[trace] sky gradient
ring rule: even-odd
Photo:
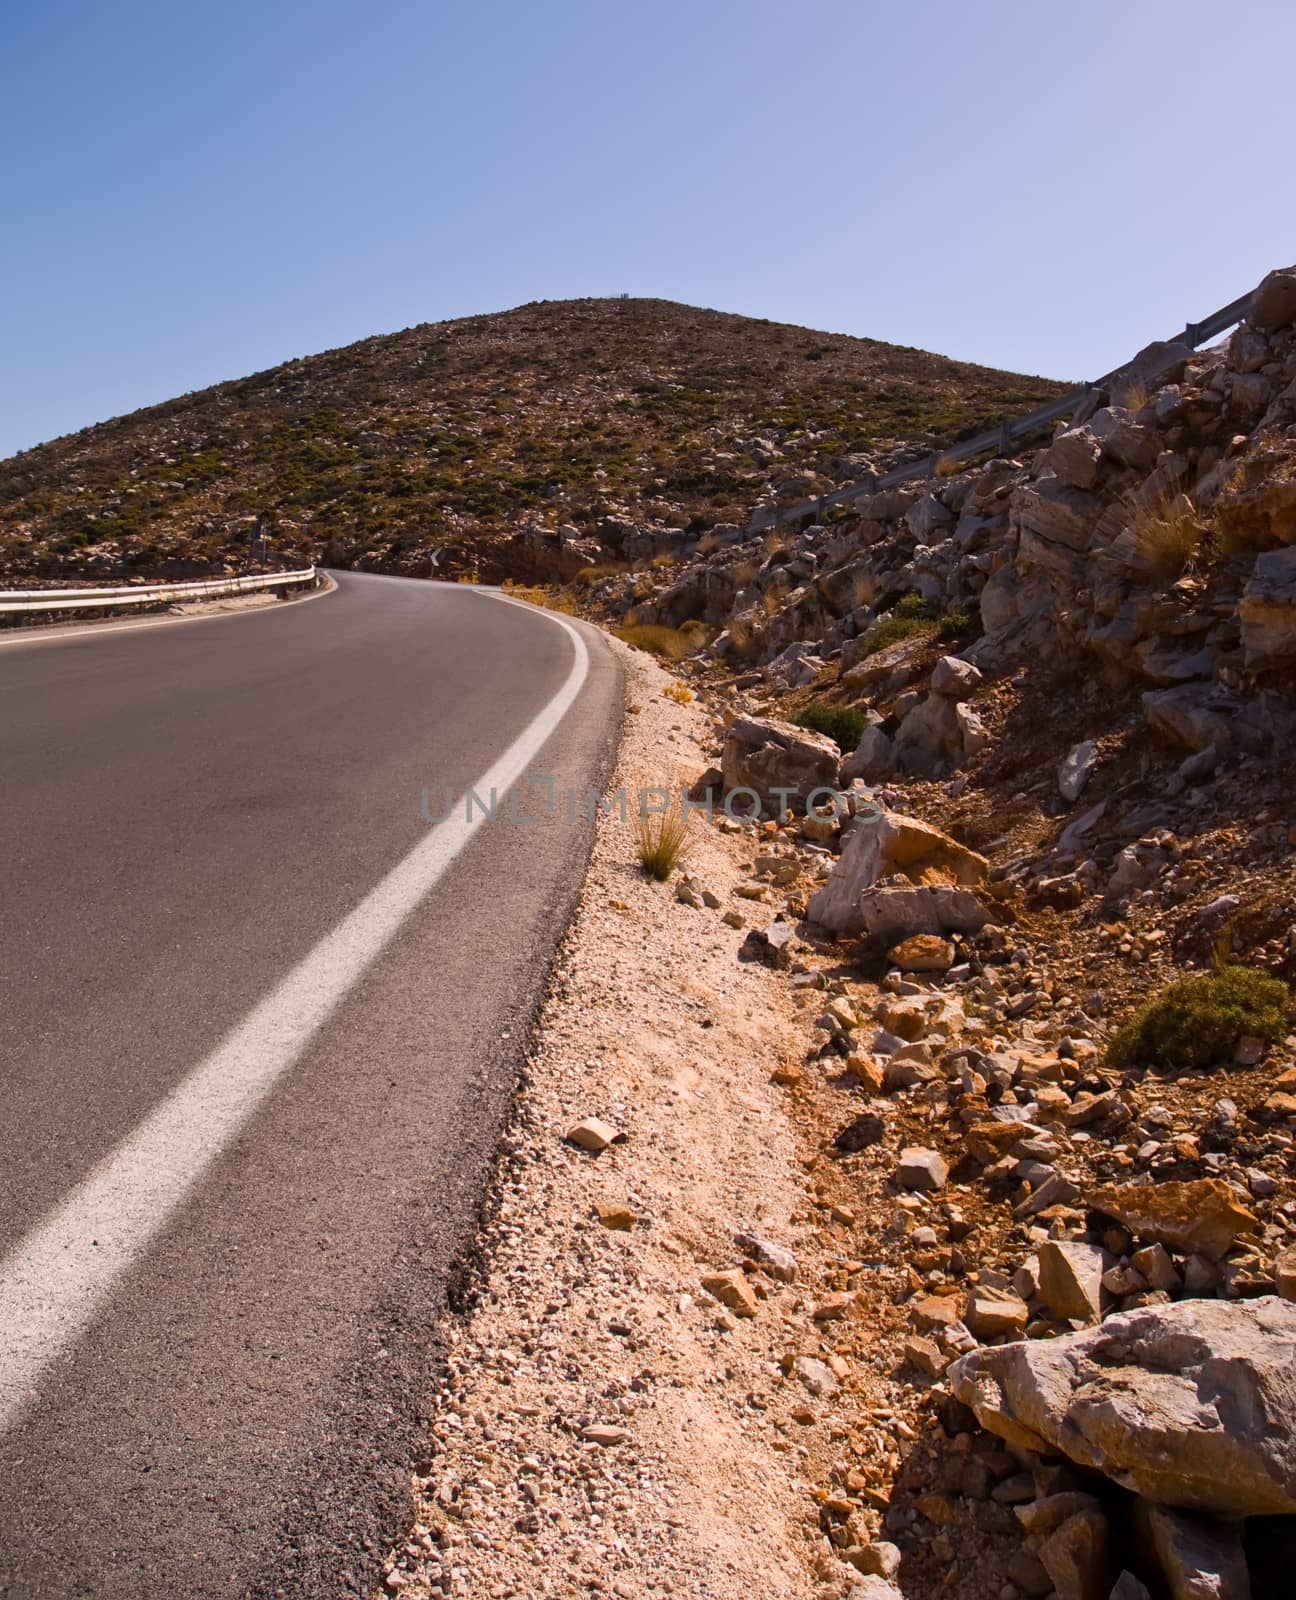
[[[879,338],[1052,378],[1087,379],[1250,287],[1268,268],[1296,260],[1296,169],[1289,132],[1296,11],[1289,3],[1014,3],[880,5],[861,0],[458,1],[223,0],[219,7],[73,1],[0,10],[0,216],[0,455],[171,396],[383,331],[540,300],[631,292]]]

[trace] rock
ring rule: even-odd
[[[1290,1246],[1277,1257],[1274,1269],[1274,1281],[1277,1295],[1285,1301],[1296,1302],[1296,1246]]]
[[[1246,667],[1248,671],[1263,671],[1296,660],[1296,548],[1288,547],[1258,555],[1237,607]]]
[[[881,1576],[873,1574],[861,1574],[851,1585],[848,1591],[849,1600],[905,1600],[900,1590]]]
[[[971,663],[952,656],[944,656],[937,663],[931,678],[931,690],[936,694],[952,700],[962,700],[970,697],[984,681],[982,673]]]
[[[1145,1185],[1109,1186],[1097,1189],[1090,1197],[1091,1207],[1117,1220],[1137,1236],[1184,1254],[1200,1253],[1216,1261],[1230,1249],[1238,1236],[1256,1227],[1256,1217],[1242,1205],[1232,1188],[1219,1178],[1176,1182],[1170,1181]]]
[[[792,947],[795,940],[795,927],[790,923],[777,918],[764,929],[753,928],[749,930],[739,950],[740,958],[759,961],[768,966],[786,970],[791,964]]]
[[[1114,403],[1120,405],[1132,401],[1135,395],[1142,394],[1163,384],[1177,382],[1182,376],[1186,365],[1192,358],[1193,352],[1191,346],[1178,341],[1154,341],[1142,349],[1112,379],[1111,392]]]
[[[1104,1253],[1099,1247],[1076,1241],[1046,1240],[1039,1248],[1039,1293],[1048,1307],[1057,1317],[1093,1323],[1101,1319],[1102,1276],[1105,1269]]]
[[[903,1347],[903,1353],[905,1362],[931,1378],[939,1378],[947,1368],[950,1360],[934,1341],[920,1336],[913,1336],[906,1340]]]
[[[1121,1573],[1111,1591],[1109,1600],[1152,1600],[1150,1592],[1140,1579],[1127,1570]]]
[[[1057,437],[1044,452],[1041,462],[1042,470],[1052,474],[1070,487],[1085,490],[1093,488],[1098,478],[1102,454],[1101,448],[1091,428],[1087,425],[1076,428],[1072,428]]]
[[[894,744],[896,763],[902,771],[921,774],[934,771],[945,761],[957,760],[962,752],[962,735],[957,702],[933,692],[914,704],[904,717],[896,731]]]
[[[821,1324],[844,1319],[848,1315],[856,1296],[848,1291],[829,1295],[815,1305],[811,1313],[812,1320],[817,1324]]]
[[[797,1377],[808,1391],[817,1398],[825,1398],[832,1395],[838,1388],[838,1379],[827,1364],[813,1357],[798,1356],[793,1363],[793,1369]]]
[[[969,1291],[963,1319],[969,1331],[979,1340],[987,1340],[1006,1334],[1018,1336],[1024,1332],[1029,1318],[1029,1309],[1026,1303],[1010,1291],[986,1285],[978,1285]]]
[[[780,1282],[791,1283],[795,1281],[798,1268],[797,1259],[792,1252],[761,1237],[740,1232],[736,1237],[736,1244],[769,1276]]]
[[[624,1137],[615,1127],[597,1118],[587,1118],[577,1123],[567,1131],[566,1140],[577,1147],[595,1154],[600,1153],[618,1140]]]
[[[1131,1258],[1131,1266],[1145,1278],[1152,1289],[1172,1293],[1182,1288],[1182,1280],[1169,1254],[1162,1244],[1156,1243],[1137,1250]]]
[[[1163,1577],[1170,1600],[1249,1600],[1251,1589],[1240,1524],[1196,1516],[1141,1499],[1135,1509],[1136,1538],[1151,1553]]]
[[[601,1226],[611,1231],[631,1231],[636,1227],[638,1219],[634,1210],[624,1205],[599,1203],[596,1209]]]
[[[827,736],[784,722],[764,718],[738,717],[727,728],[721,763],[726,796],[741,788],[755,793],[764,805],[773,805],[774,809],[804,813],[807,798],[818,788],[836,790],[841,757],[837,744]]]
[[[1024,1530],[1029,1534],[1048,1535],[1074,1516],[1087,1511],[1096,1511],[1100,1509],[1099,1501],[1092,1495],[1079,1491],[1061,1491],[1016,1507],[1016,1514]]]
[[[1063,799],[1070,805],[1077,800],[1089,781],[1097,761],[1097,745],[1095,740],[1087,740],[1073,746],[1058,768],[1057,777],[1059,791]]]
[[[894,765],[894,742],[879,724],[872,724],[865,729],[854,753],[847,757],[841,768],[841,780],[844,785],[860,779],[867,783],[875,782],[889,773]]]
[[[1296,322],[1296,266],[1271,271],[1256,289],[1247,321],[1252,328],[1262,332],[1269,332]]]
[[[609,1425],[595,1424],[584,1427],[580,1430],[580,1438],[604,1447],[610,1447],[624,1442],[628,1435],[624,1428]]]
[[[702,1287],[717,1300],[738,1316],[744,1318],[755,1318],[758,1308],[757,1300],[745,1274],[739,1268],[708,1275],[702,1279]]]
[[[984,857],[964,847],[938,829],[918,820],[879,807],[857,817],[846,833],[842,852],[825,886],[809,898],[807,916],[833,933],[868,933],[891,944],[916,933],[977,932],[989,918],[971,887],[984,882],[990,864]],[[884,879],[906,878],[910,886],[881,886]]]
[[[854,1547],[849,1557],[851,1563],[859,1572],[889,1579],[895,1576],[901,1564],[902,1554],[898,1547],[888,1541],[880,1540],[867,1545]]]
[[[1122,407],[1114,406],[1098,410],[1090,420],[1089,425],[1103,452],[1121,465],[1139,470],[1147,470],[1155,463],[1158,452],[1158,442],[1155,434],[1135,423],[1129,412]]]
[[[1188,683],[1161,690],[1146,691],[1142,696],[1142,705],[1145,718],[1152,730],[1193,752],[1215,747],[1218,752],[1228,751],[1238,740],[1244,743],[1255,737],[1244,724],[1242,703],[1232,694],[1213,684]]]
[[[903,940],[888,952],[888,960],[903,972],[945,972],[954,964],[955,950],[951,941],[932,934],[919,934]]]
[[[873,1113],[863,1113],[855,1118],[837,1133],[833,1141],[836,1148],[846,1153],[857,1153],[881,1142],[885,1138],[886,1126],[881,1117]]]
[[[1185,1300],[1117,1314],[1084,1332],[974,1352],[956,1362],[949,1373],[954,1393],[989,1431],[1021,1448],[1059,1452],[1155,1502],[1225,1517],[1294,1514],[1296,1502],[1296,1308],[1272,1296],[1246,1301]]]
[[[1106,1517],[1098,1509],[1087,1509],[1069,1518],[1047,1538],[1038,1550],[1039,1559],[1052,1580],[1058,1600],[1108,1600],[1112,1583],[1109,1548],[1110,1534]]]
[[[944,1187],[948,1177],[948,1165],[936,1151],[913,1147],[907,1147],[901,1151],[895,1174],[895,1181],[901,1188],[925,1192],[937,1191]]]

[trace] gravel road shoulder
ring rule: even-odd
[[[615,816],[602,819],[582,900],[562,950],[535,1041],[484,1247],[485,1275],[469,1311],[447,1329],[448,1374],[435,1410],[429,1474],[416,1482],[420,1520],[388,1565],[388,1590],[414,1595],[533,1596],[589,1594],[745,1597],[757,1577],[764,1597],[802,1597],[821,1592],[812,1575],[816,1541],[804,1473],[819,1402],[780,1367],[792,1323],[808,1326],[806,1288],[760,1272],[741,1274],[743,1233],[794,1252],[805,1180],[773,1072],[804,1055],[804,1030],[783,976],[736,959],[743,934],[720,917],[753,909],[734,896],[751,848],[708,825],[694,826],[686,872],[720,904],[699,911],[639,872],[631,830]],[[629,713],[616,784],[687,782],[702,769],[715,726],[703,709],[664,697],[671,677],[642,654],[614,644],[625,659]],[[743,1279],[758,1314],[737,1314],[701,1286],[708,1275],[731,1272]],[[594,1116],[624,1135],[596,1156],[566,1141],[569,1129]]]

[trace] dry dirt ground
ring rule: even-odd
[[[753,858],[753,841],[699,821],[692,829],[686,874],[718,903],[695,910],[639,871],[632,829],[615,817],[602,821],[582,901],[561,953],[507,1146],[483,1253],[487,1266],[471,1309],[448,1329],[448,1378],[436,1408],[429,1475],[415,1481],[419,1521],[388,1563],[387,1590],[415,1596],[692,1596],[744,1600],[755,1582],[766,1600],[842,1593],[848,1571],[830,1552],[819,1526],[828,1479],[843,1479],[866,1452],[891,1464],[909,1429],[880,1400],[876,1373],[838,1348],[860,1342],[847,1291],[853,1264],[834,1251],[827,1214],[809,1205],[787,1083],[798,1079],[813,1015],[808,994],[799,1004],[785,975],[737,958],[744,931],[722,920],[726,910],[763,925],[774,909],[733,896]],[[631,791],[646,782],[678,785],[697,776],[716,740],[712,720],[696,703],[682,706],[662,693],[673,680],[647,656],[614,643],[625,659],[629,713],[617,781]],[[611,1124],[619,1139],[596,1155],[566,1140],[574,1124],[592,1116]],[[708,1275],[735,1271],[747,1295],[720,1290],[736,1310],[702,1286]],[[761,1249],[743,1234],[790,1252],[756,1263]]]

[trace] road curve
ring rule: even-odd
[[[316,1600],[371,1590],[385,1542],[400,1532],[438,1350],[437,1317],[473,1221],[552,952],[582,878],[591,833],[583,805],[546,814],[542,783],[518,789],[523,817],[462,825],[464,791],[507,758],[581,798],[606,777],[620,712],[619,673],[593,634],[467,588],[343,573],[336,593],[320,600],[166,626],[57,632],[0,644],[0,1309],[0,1543],[0,1594],[8,1600],[277,1596]],[[258,1089],[235,1116],[227,1108],[258,1073]],[[446,787],[458,798],[450,820],[435,826]]]

